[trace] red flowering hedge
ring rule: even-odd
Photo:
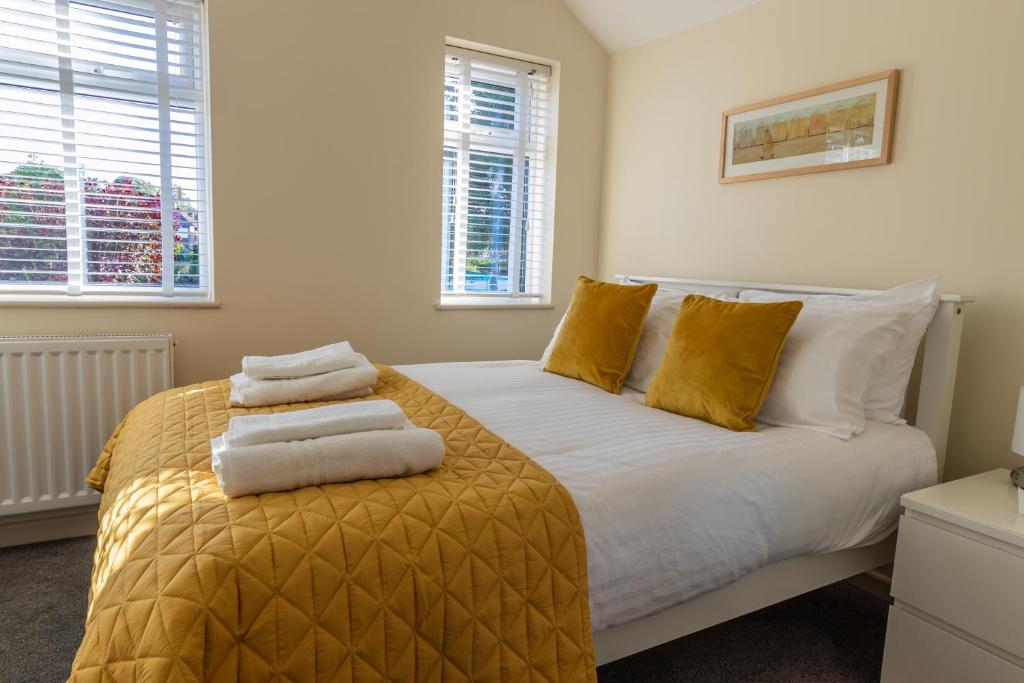
[[[86,261],[87,284],[113,284],[160,285],[162,276],[161,214],[159,190],[150,183],[130,176],[120,176],[110,181],[89,177],[82,180],[82,198],[84,213],[83,238],[83,257]],[[6,174],[0,174],[0,281],[58,283],[67,281],[66,221],[63,170],[31,160]],[[178,286],[198,286],[198,247],[182,245],[178,230],[190,222],[187,202],[178,199],[174,215],[175,241],[175,281]]]

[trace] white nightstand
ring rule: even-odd
[[[1018,514],[1016,490],[1009,481],[1009,470],[1000,469],[906,494],[901,501],[905,509],[900,521],[892,588],[894,605],[890,608],[882,673],[883,683],[910,681],[944,682],[976,681],[1018,683],[1024,682],[1024,518]]]

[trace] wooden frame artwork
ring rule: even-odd
[[[722,115],[721,153],[719,165],[719,183],[727,183],[885,164],[890,162],[899,70],[894,69],[727,110]]]

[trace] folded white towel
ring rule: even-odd
[[[340,393],[335,395],[327,396],[316,400],[319,401],[338,401],[366,397],[373,394],[373,386],[369,386],[364,388]]]
[[[248,446],[227,447],[222,436],[212,440],[212,467],[225,494],[232,497],[358,480],[397,477],[421,473],[437,467],[443,458],[444,446],[441,436],[433,430],[418,428],[407,422],[402,429],[368,431],[296,441],[268,443]]]
[[[254,379],[273,379],[298,378],[355,367],[364,360],[363,356],[355,352],[349,342],[345,341],[313,349],[291,354],[272,356],[245,356],[242,361],[243,373]]]
[[[231,417],[227,431],[223,435],[227,448],[277,442],[291,441],[364,431],[391,429],[401,429],[406,421],[405,414],[395,402],[388,400],[376,400],[332,405],[282,413],[246,415]]]
[[[285,379],[263,380],[254,379],[243,372],[232,376],[230,402],[232,406],[246,406],[253,407],[322,400],[340,400],[337,396],[363,390],[375,384],[379,375],[378,370],[363,357],[361,366],[295,379]]]

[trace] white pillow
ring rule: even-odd
[[[723,299],[735,299],[740,290],[711,287],[693,286],[686,290],[672,289],[659,289],[655,294],[651,304],[629,374],[624,381],[624,386],[645,393],[654,377],[664,355],[681,302],[690,294],[698,294]],[[543,366],[547,364],[565,320],[563,315],[540,359]]]
[[[865,424],[864,398],[871,383],[879,374],[887,358],[906,331],[910,316],[905,305],[846,307],[804,305],[783,346],[777,371],[757,420],[766,424],[801,428],[826,433],[845,440],[863,432]],[[782,295],[778,300],[793,300]]]
[[[630,371],[624,381],[624,386],[646,394],[663,358],[682,302],[690,294],[699,294],[724,300],[735,299],[739,291],[714,288],[697,288],[688,291],[676,290],[659,290],[652,301]]]
[[[800,300],[809,306],[830,305],[844,307],[851,306],[905,304],[910,315],[907,331],[897,343],[885,361],[878,376],[872,383],[865,396],[864,407],[867,419],[889,423],[902,424],[906,422],[901,416],[908,385],[920,343],[939,306],[941,282],[937,276],[889,289],[882,292],[850,296],[834,295],[785,295],[757,290],[746,290],[740,293],[740,301],[767,301]]]
[[[552,353],[560,332],[564,324],[565,318],[565,313],[558,323],[548,344],[542,354],[540,361],[542,366],[546,366],[549,359]]]

